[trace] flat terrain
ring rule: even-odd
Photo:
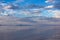
[[[47,19],[33,18],[18,18],[6,16],[2,16],[4,17],[0,17],[0,40],[60,40],[60,19],[53,19],[55,18],[51,19]]]

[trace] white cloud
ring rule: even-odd
[[[13,6],[8,5],[6,6],[4,6],[3,9],[9,9]]]
[[[48,10],[48,13],[52,13],[54,18],[60,18],[60,10]]]
[[[45,8],[54,8],[54,5],[48,5],[50,6],[46,6]]]
[[[19,13],[27,16],[40,16],[40,9],[31,9],[27,10],[20,10]]]
[[[53,13],[54,13],[56,18],[60,18],[60,10],[54,10]]]
[[[53,0],[46,0],[45,3],[55,3],[55,1]]]
[[[48,3],[50,1],[45,1],[45,3]]]

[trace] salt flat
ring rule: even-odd
[[[40,19],[42,17],[38,18],[19,18],[7,16],[2,16],[4,17],[0,17],[0,40],[60,40],[60,19],[54,18],[50,19],[52,18]]]

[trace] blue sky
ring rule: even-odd
[[[21,7],[22,9],[27,7],[27,8],[31,8],[32,9],[32,8],[37,8],[38,7],[38,9],[42,8],[43,11],[42,11],[42,14],[43,16],[48,16],[51,17],[55,15],[56,16],[57,15],[57,16],[60,15],[60,14],[59,14],[60,12],[59,11],[60,11],[60,1],[59,0],[0,0],[0,8],[3,9],[3,11],[5,10],[6,11],[6,10],[12,11],[13,9],[14,11],[20,10]],[[29,12],[26,12],[24,11],[25,14],[29,13]],[[18,14],[19,12],[18,11],[16,15],[18,15],[19,16],[19,14]],[[24,16],[23,12],[20,16],[22,15],[22,16]],[[9,13],[14,14],[12,12]],[[28,16],[28,15],[25,15],[25,16]],[[41,10],[39,10],[40,12]],[[50,10],[51,12],[49,12]],[[10,9],[12,9],[10,10]],[[16,9],[18,9],[16,10]],[[44,10],[43,9],[44,9]],[[1,10],[2,11],[2,10]],[[38,13],[37,13],[38,14]],[[39,13],[40,14],[40,13]],[[32,15],[32,14],[31,14]]]
[[[43,5],[45,5],[45,0],[21,0],[23,1],[17,0],[0,0],[0,2],[4,2],[8,3],[6,2],[13,3],[16,1],[21,1],[17,3],[19,3],[23,5],[26,4],[26,3],[31,4]],[[25,4],[23,4],[23,3],[24,3]]]
[[[59,4],[60,6],[60,1],[58,0],[0,0],[0,2],[5,3],[9,4],[7,5],[12,4],[21,6],[25,6],[29,5],[34,4],[38,6],[38,5],[42,6],[46,7],[44,6],[54,5],[55,8],[60,8]]]
[[[9,5],[9,4],[21,6],[26,6],[30,5],[31,7],[32,3],[34,5],[38,5],[36,6],[40,5],[38,6],[43,6],[43,7],[53,4],[49,2],[48,3],[44,2],[49,0],[0,0],[0,2],[5,3]]]

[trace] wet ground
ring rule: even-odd
[[[38,18],[22,18],[8,17],[0,17],[0,40],[60,40],[60,19],[46,19],[48,20],[44,19],[46,20],[41,20]]]

